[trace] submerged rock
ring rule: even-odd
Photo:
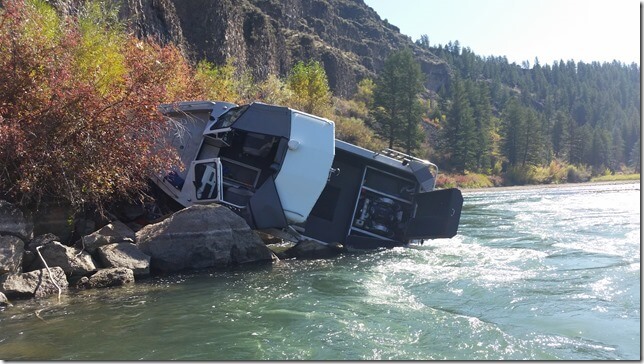
[[[150,271],[150,256],[144,254],[134,243],[114,243],[108,245],[102,246],[97,249],[97,256],[102,266],[106,268],[116,268],[120,267],[124,268],[128,268],[132,270],[135,276],[149,275]]]
[[[151,256],[151,268],[156,271],[167,272],[175,272],[188,269],[223,268],[245,263],[265,261],[272,261],[275,257],[262,241],[248,225],[245,220],[227,208],[216,204],[208,205],[194,205],[179,211],[159,223],[146,226],[136,233],[137,245],[143,253]]]
[[[58,293],[58,287],[63,291],[67,290],[68,284],[65,273],[61,267],[51,267],[49,271],[46,268],[26,273],[18,274],[6,274],[0,278],[0,290],[8,299],[21,298],[29,298],[34,297],[39,298]]]
[[[101,269],[90,277],[85,283],[85,287],[90,288],[102,288],[118,286],[134,283],[135,279],[132,269],[120,267],[118,268],[111,268]]]
[[[341,244],[325,244],[309,240],[304,240],[283,252],[281,258],[319,259],[334,257],[342,253],[345,250]]]

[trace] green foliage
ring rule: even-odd
[[[419,147],[422,136],[419,127],[422,109],[418,97],[423,85],[423,75],[420,69],[420,65],[414,60],[411,50],[404,49],[393,53],[387,58],[383,69],[380,73],[374,89],[373,119],[373,126],[377,134],[386,139],[390,148],[397,146],[402,146],[408,154],[413,152]]]
[[[331,108],[331,92],[328,83],[327,77],[323,67],[319,62],[315,61],[304,62],[300,61],[292,69],[287,79],[288,88],[292,91],[293,95],[290,103],[293,108],[309,113],[325,117],[330,116]]]
[[[217,100],[238,103],[241,97],[239,91],[239,84],[236,77],[236,70],[232,60],[231,58],[224,66],[217,66],[212,63],[202,59],[197,65],[195,75],[195,80],[207,99],[212,100]]]
[[[536,59],[531,69],[528,61],[521,66],[511,63],[504,57],[480,57],[457,42],[431,47],[421,39],[418,43],[448,63],[455,76],[447,87],[439,90],[441,110],[447,115],[450,107],[456,103],[453,94],[454,84],[460,80],[465,83],[464,91],[472,109],[477,130],[477,140],[469,145],[481,158],[477,160],[474,170],[485,171],[491,167],[495,169],[500,160],[505,160],[506,165],[547,165],[555,158],[569,164],[590,166],[595,174],[603,173],[606,167],[615,173],[625,165],[639,169],[639,153],[634,153],[640,138],[641,125],[639,65],[635,64],[626,65],[615,61],[610,63],[562,61],[549,65],[541,65]],[[450,162],[455,156],[458,163],[452,163],[449,168],[460,169],[462,165],[458,160],[468,160],[467,152],[455,152],[449,148],[444,150],[442,158]],[[492,114],[489,133],[481,133],[486,127],[488,109]],[[501,122],[500,129],[494,125],[494,117],[499,117]],[[485,91],[482,85],[488,85],[489,99],[484,95]]]
[[[493,180],[490,176],[482,175],[484,174],[471,173],[459,175],[454,175],[442,173],[437,176],[436,187],[439,188],[485,188],[497,186],[498,181]]]
[[[636,181],[641,179],[641,175],[638,173],[634,173],[636,174],[613,174],[596,177],[591,178],[591,182],[600,182],[621,181]]]

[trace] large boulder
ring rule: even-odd
[[[97,231],[89,235],[82,237],[79,248],[82,248],[93,254],[98,247],[114,243],[127,242],[133,243],[135,240],[135,232],[123,223],[117,220],[106,225]]]
[[[120,268],[108,268],[99,270],[91,276],[85,285],[85,288],[104,288],[108,287],[121,286],[135,282],[134,272],[128,268],[118,267]]]
[[[26,242],[30,241],[33,237],[33,223],[25,217],[21,210],[16,207],[12,204],[4,200],[0,200],[0,235],[7,236],[15,236]]]
[[[39,250],[48,267],[61,267],[68,277],[86,275],[95,272],[97,268],[90,254],[75,248],[66,246],[56,241],[54,241],[42,246]],[[47,267],[36,253],[36,257],[30,269],[41,269]]]
[[[179,211],[159,223],[148,225],[136,233],[137,244],[141,251],[151,257],[151,269],[162,272],[173,272],[190,269],[217,268],[224,268],[239,264],[263,261],[272,261],[275,257],[258,236],[254,233],[243,219],[227,208],[216,204],[208,205],[194,205]]]
[[[21,298],[30,298],[34,297],[39,298],[58,293],[60,288],[61,292],[67,290],[68,284],[65,273],[61,267],[53,267],[48,270],[44,269],[20,274],[6,274],[0,277],[0,290],[8,299]]]
[[[18,273],[22,273],[22,264],[24,252],[24,242],[19,238],[15,236],[4,236],[0,235],[0,275],[7,273],[17,274]]]
[[[103,246],[102,246],[97,249],[97,253],[98,259],[101,265],[106,268],[117,268],[119,267],[128,268],[132,270],[135,276],[140,276],[149,275],[150,271],[150,256],[144,254],[134,243],[115,243]]]

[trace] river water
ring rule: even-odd
[[[0,312],[0,359],[130,360],[326,360],[390,359],[395,360],[487,360],[510,359],[552,360],[615,359],[639,360],[641,356],[640,307],[640,185],[631,183],[465,192],[459,235],[455,238],[427,241],[424,245],[369,252],[356,252],[325,260],[288,260],[270,265],[223,272],[204,272],[154,278],[126,288],[91,290],[38,301],[22,301]]]

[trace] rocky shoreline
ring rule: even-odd
[[[140,226],[115,220],[67,245],[57,236],[51,233],[34,236],[34,222],[17,207],[5,201],[0,201],[0,307],[9,306],[17,300],[48,297],[52,295],[71,294],[80,290],[118,286],[135,283],[137,279],[145,278],[158,274],[167,274],[211,268],[218,269],[228,269],[247,264],[270,264],[281,259],[297,258],[312,259],[333,256],[342,253],[342,247],[327,246],[305,241],[284,249],[273,251],[270,247],[281,240],[252,230],[243,219],[227,208],[216,204],[191,206],[176,212],[156,223]]]

